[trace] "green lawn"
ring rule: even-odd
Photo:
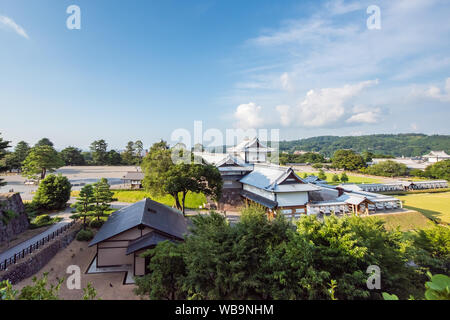
[[[149,198],[153,200],[164,204],[170,206],[174,206],[174,201],[172,197],[168,195],[161,197],[153,197],[147,192],[143,190],[112,190],[114,193],[114,197],[120,202],[125,202],[132,203],[137,202],[145,198]],[[206,198],[203,194],[193,193],[188,193],[186,197],[186,208],[197,209],[206,202]],[[74,197],[78,196],[79,191],[72,191],[71,195]]]
[[[450,192],[444,192],[440,193],[424,193],[401,195],[395,196],[404,202],[404,207],[409,209],[418,211],[424,214],[428,218],[448,224],[450,224]]]
[[[384,181],[381,179],[367,177],[355,176],[348,173],[346,173],[349,179],[349,181],[345,183],[354,183],[358,184],[365,183],[381,183]],[[333,173],[329,173],[325,172],[325,174],[327,178],[327,182],[331,184],[340,184],[341,182],[336,183],[332,182]],[[306,172],[308,175],[318,175],[318,171],[316,172]],[[302,179],[305,173],[305,172],[296,172]],[[342,174],[338,174],[339,178]]]
[[[386,229],[391,230],[395,229],[399,226],[400,231],[407,231],[432,228],[435,224],[433,222],[421,213],[416,211],[411,212],[395,213],[392,214],[378,215],[369,218],[376,219],[380,219],[384,221]]]

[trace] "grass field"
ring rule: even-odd
[[[404,202],[404,207],[413,210],[418,211],[422,213],[427,217],[433,220],[444,223],[450,224],[450,192],[445,192],[441,193],[424,193],[401,195],[395,196]]]
[[[380,179],[368,177],[355,176],[347,173],[349,180],[349,181],[345,183],[354,183],[358,184],[363,183],[382,183],[383,181],[384,180]],[[340,184],[341,182],[336,183],[332,182],[333,173],[329,173],[325,172],[327,179],[326,179],[329,184]],[[318,172],[307,172],[306,171],[307,175],[318,175]],[[302,179],[305,173],[305,172],[296,172]],[[340,174],[337,175],[340,177]]]
[[[120,202],[125,202],[132,203],[137,202],[145,198],[149,198],[153,200],[164,204],[170,206],[174,206],[174,201],[172,197],[168,195],[161,197],[153,197],[147,192],[143,190],[112,190],[114,193],[114,197]],[[206,202],[206,197],[202,194],[192,193],[188,193],[186,197],[186,208],[197,209]],[[74,197],[78,197],[79,191],[72,191],[71,195]]]
[[[395,213],[370,217],[370,219],[380,219],[384,221],[386,229],[393,230],[399,227],[400,231],[407,231],[432,228],[435,224],[429,219],[421,213],[416,211],[411,211],[409,212]]]

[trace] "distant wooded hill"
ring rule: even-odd
[[[414,134],[375,134],[377,135],[355,136],[345,136],[341,137],[335,136],[323,136],[297,140],[280,142],[280,151],[293,152],[297,150],[312,151],[319,152],[330,158],[337,149],[351,149],[357,152],[368,151],[377,154],[382,154],[396,156],[403,156],[407,157],[420,156],[425,154],[432,150],[443,150],[450,154],[450,135],[436,135]]]

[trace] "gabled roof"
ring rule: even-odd
[[[165,240],[173,241],[173,239],[153,231],[152,231],[147,234],[130,242],[128,246],[126,251],[126,255],[133,253],[142,249],[147,248],[151,246],[155,246],[160,242],[167,241]]]
[[[241,183],[253,186],[258,188],[263,189],[270,191],[289,192],[296,191],[293,186],[289,187],[281,186],[280,184],[285,181],[288,177],[293,176],[300,182],[294,183],[292,185],[304,184],[305,185],[297,188],[302,189],[297,191],[309,191],[318,190],[318,187],[314,186],[310,184],[305,184],[303,180],[295,174],[292,168],[287,168],[269,164],[254,164],[254,170],[240,180]]]
[[[141,172],[135,171],[137,172],[128,172],[124,175],[123,179],[126,180],[143,180],[145,176],[146,175],[142,172]]]
[[[233,152],[252,151],[264,151],[268,152],[273,151],[273,149],[268,147],[260,142],[258,138],[254,137],[256,138],[251,139],[245,138],[242,142],[235,146],[227,149],[228,152]]]
[[[216,163],[220,162],[227,158],[228,154],[222,153],[218,153],[200,152],[193,152],[194,154],[194,156],[201,157],[207,164],[216,165]]]
[[[449,157],[450,159],[450,155],[448,155],[445,151],[430,151],[429,153],[423,156],[424,157]]]
[[[147,198],[134,204],[116,211],[112,214],[101,228],[89,245],[92,246],[96,244],[137,226],[145,226],[183,240],[183,236],[187,231],[187,222],[182,213],[177,210]]]
[[[253,167],[253,164],[245,163],[245,162],[241,157],[232,155],[231,154],[227,154],[227,156],[217,162],[215,165],[218,167],[229,165],[234,165],[242,167],[251,168]]]
[[[310,175],[305,178],[303,178],[303,182],[304,181],[307,183],[327,183],[326,181],[318,178],[318,177],[314,175]]]

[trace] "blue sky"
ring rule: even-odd
[[[170,140],[171,133],[178,128],[193,130],[194,120],[202,120],[204,128],[279,128],[281,139],[294,139],[320,135],[355,135],[375,133],[415,132],[449,134],[450,104],[450,6],[447,1],[429,0],[352,1],[273,1],[257,0],[235,1],[165,1],[1,0],[0,5],[0,104],[1,110],[0,127],[3,137],[16,143],[22,139],[32,144],[42,137],[49,137],[59,149],[72,144],[85,149],[93,140],[104,138],[112,148],[123,148],[127,141],[141,139],[147,147],[160,138]],[[81,30],[67,30],[66,25],[66,8],[74,3],[81,8]],[[366,25],[368,5],[378,5],[381,13],[381,30],[369,30]]]

